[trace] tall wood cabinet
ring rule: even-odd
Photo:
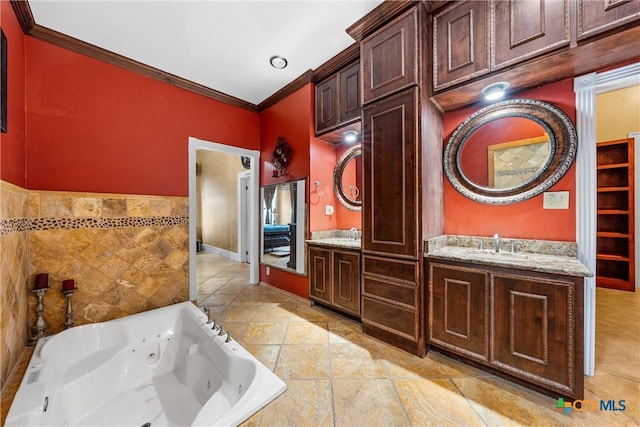
[[[363,94],[363,157],[362,318],[364,332],[420,356],[425,354],[424,290],[422,256],[422,240],[425,234],[431,236],[442,233],[441,128],[441,116],[429,102],[425,81],[427,75],[420,65],[428,42],[426,12],[420,3],[364,38],[361,43]],[[429,165],[429,178],[433,170],[440,174],[438,179],[423,180],[423,167]],[[424,221],[424,205],[437,216],[437,220]],[[434,128],[425,129],[433,124]]]
[[[596,280],[597,286],[630,291],[635,291],[634,241],[634,138],[597,143],[597,242],[596,265]]]

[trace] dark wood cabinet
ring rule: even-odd
[[[332,261],[332,255],[331,250],[322,247],[308,246],[309,262],[309,278],[310,288],[309,290],[310,298],[330,304],[331,304],[332,269],[331,265]]]
[[[428,73],[422,70],[423,54],[429,50],[429,24],[426,8],[418,2],[412,2],[409,10],[401,7],[396,18],[387,17],[382,27],[372,30],[361,43],[363,101],[362,122],[363,197],[362,216],[363,220],[362,243],[362,320],[365,333],[422,357],[426,351],[425,340],[424,269],[422,249],[422,239],[442,234],[442,115],[429,100]]]
[[[339,124],[346,123],[360,118],[361,114],[360,85],[360,63],[356,62],[339,72],[339,92],[338,100],[339,106],[338,110]]]
[[[360,316],[361,299],[360,288],[360,255],[358,251],[317,246],[310,244],[308,248],[310,272],[310,284],[309,295],[312,300],[323,303],[350,314]]]
[[[356,121],[360,118],[360,67],[359,62],[355,62],[320,82],[316,85],[315,94],[315,130],[317,136]]]
[[[582,398],[583,389],[582,342],[582,309],[582,284],[560,276],[538,277],[517,274],[495,273],[492,277],[492,298],[491,365],[514,376],[569,397]]]
[[[636,0],[577,0],[577,19],[577,40],[582,40],[601,33],[614,29],[623,25],[640,19],[640,3]]]
[[[433,82],[435,90],[439,90],[484,74],[488,73],[490,64],[489,3],[484,1],[466,1],[454,3],[435,13],[432,18],[433,32]]]
[[[624,139],[597,143],[596,149],[597,153],[597,211],[596,282],[597,286],[627,291],[635,291],[635,252],[634,248],[635,234],[634,183],[634,138]]]
[[[431,263],[429,273],[429,342],[479,361],[488,362],[489,358],[489,276],[488,272],[470,268],[449,266],[445,264]]]
[[[542,0],[526,1],[511,0],[507,1],[491,1],[490,6],[492,19],[490,28],[491,40],[491,60],[490,67],[493,71],[561,47],[569,45],[570,38],[569,17],[569,0]]]
[[[434,101],[447,111],[453,109],[451,105],[461,106],[478,100],[478,93],[486,84],[506,79],[516,88],[530,87],[543,80],[547,82],[594,71],[611,65],[612,61],[628,62],[638,58],[631,47],[607,42],[607,37],[640,24],[640,2],[633,0],[492,0],[483,1],[463,0],[455,2],[447,2],[432,14],[433,76]],[[519,72],[524,66],[527,70]]]
[[[453,353],[549,392],[576,399],[583,398],[583,278],[440,260],[429,260],[427,264],[429,273],[429,344]]]
[[[316,85],[315,92],[315,117],[316,135],[331,129],[337,126],[338,122],[338,75],[336,74]]]
[[[416,261],[395,259],[388,257],[373,256],[363,254],[362,279],[362,319],[364,332],[397,346],[407,351],[421,356],[425,354],[423,323],[423,292],[420,263]]]
[[[361,46],[361,55],[363,79],[363,105],[381,97],[386,96],[410,86],[418,84],[418,51],[417,28],[418,10],[414,7],[362,41]]]
[[[419,187],[418,183],[420,162],[418,132],[418,97],[417,89],[413,88],[370,104],[363,109],[363,177],[363,229],[362,244],[363,252],[417,260],[420,256],[419,231],[420,209],[418,197]]]

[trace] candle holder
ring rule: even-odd
[[[49,287],[47,286],[30,290],[36,295],[37,299],[37,303],[35,311],[36,315],[36,320],[32,328],[32,332],[33,336],[29,344],[34,346],[38,340],[46,336],[45,330],[47,325],[42,315],[44,308],[43,298],[45,293],[48,291]]]
[[[77,288],[73,287],[75,288],[65,290],[61,290],[61,291],[65,297],[67,302],[66,307],[66,317],[64,325],[65,330],[70,328],[74,326],[73,314],[72,303],[72,298]]]

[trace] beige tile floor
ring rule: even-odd
[[[611,426],[639,426],[640,420],[640,293],[627,293],[598,289],[596,376],[585,380],[585,399],[625,399],[625,412],[573,411],[566,416],[554,408],[557,400],[535,392],[433,352],[423,359],[410,355],[362,334],[360,323],[268,287],[248,284],[248,266],[209,254],[198,254],[198,305],[211,307],[215,317],[233,337],[287,383],[288,390],[244,424],[248,426],[436,426],[446,425],[477,426],[525,425],[538,426],[568,425]],[[2,392],[2,422],[18,386],[31,353],[26,351],[21,365]]]
[[[198,254],[198,305],[211,307],[215,316],[236,340],[287,383],[288,391],[246,422],[248,426],[334,426],[527,425],[590,425],[597,426],[640,425],[640,294],[598,289],[596,377],[585,379],[585,399],[626,400],[625,412],[571,412],[567,416],[554,408],[556,399],[534,392],[431,351],[423,360],[362,334],[360,323],[264,286],[248,285],[248,267],[211,254]]]

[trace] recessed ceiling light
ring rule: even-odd
[[[288,61],[284,57],[277,55],[270,57],[270,62],[271,66],[277,69],[283,69],[288,65]]]
[[[343,133],[343,140],[348,143],[353,143],[357,141],[358,137],[358,132],[356,131],[351,130]]]
[[[490,101],[494,101],[502,98],[506,94],[506,90],[512,85],[508,82],[503,82],[499,82],[493,83],[485,87],[481,90],[481,94],[485,100]]]

